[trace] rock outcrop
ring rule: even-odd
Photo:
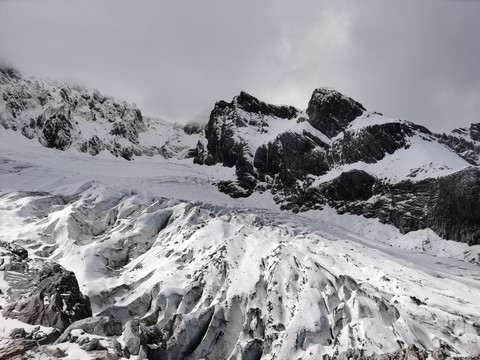
[[[78,320],[73,323],[66,328],[63,333],[56,342],[58,344],[67,341],[71,336],[71,332],[78,329],[82,330],[89,334],[100,336],[118,336],[122,334],[122,326],[121,322],[110,317],[102,316],[96,316],[92,317],[88,317],[84,319]]]
[[[9,262],[3,265],[4,278],[10,285],[8,292],[8,302],[1,315],[19,320],[28,324],[39,325],[56,328],[62,331],[75,321],[91,316],[92,314],[89,298],[81,293],[74,273],[66,270],[58,264],[38,259],[33,260],[25,257],[25,251],[20,251],[17,245],[11,251],[13,256],[9,258]],[[4,247],[9,251],[9,246]]]
[[[144,117],[136,106],[103,94],[96,90],[88,90],[79,86],[39,80],[25,76],[16,69],[6,66],[0,66],[0,126],[6,129],[20,132],[29,139],[36,139],[44,146],[64,151],[73,148],[94,156],[105,150],[116,156],[130,160],[137,156],[161,155],[165,157],[186,157],[193,144],[187,137],[199,138],[198,131],[189,126],[183,127],[154,118]],[[150,141],[152,135],[158,137],[157,141]],[[144,133],[148,133],[147,139],[141,140]]]
[[[480,123],[473,123],[468,129],[464,128],[454,129],[450,134],[441,134],[437,135],[438,141],[449,147],[467,161],[473,165],[480,165]]]
[[[369,171],[367,166],[358,164],[377,164],[392,156],[405,152],[413,146],[419,147],[420,151],[430,143],[447,146],[472,164],[477,164],[480,153],[480,126],[473,124],[468,131],[460,129],[450,135],[440,136],[432,133],[426,128],[407,121],[388,119],[377,113],[370,113],[359,103],[331,89],[321,88],[314,91],[305,113],[285,106],[279,107],[266,104],[243,92],[229,103],[223,101],[216,104],[205,131],[205,141],[199,142],[194,161],[199,164],[213,165],[218,163],[235,168],[236,180],[218,182],[218,189],[234,197],[250,196],[255,191],[270,190],[283,209],[297,211],[322,208],[326,203],[340,211],[378,218],[383,222],[393,224],[404,232],[430,227],[440,236],[473,245],[480,242],[475,219],[479,218],[477,205],[479,181],[476,166],[447,176],[423,176],[416,180],[417,175],[427,171],[437,159],[432,157],[430,164],[425,163],[425,169],[412,167],[409,175],[389,181]],[[450,166],[446,165],[436,165],[446,175]],[[347,167],[342,173],[336,169]]]
[[[407,180],[393,185],[384,185],[373,178],[346,180],[352,177],[344,173],[332,182],[323,185],[325,200],[333,207],[337,208],[340,213],[346,212],[376,218],[385,223],[393,224],[405,233],[420,229],[430,228],[443,238],[464,242],[470,245],[480,245],[480,231],[478,227],[478,219],[480,219],[480,169],[476,167],[471,167],[444,177],[424,180],[417,182]],[[347,196],[338,196],[347,192]],[[369,202],[362,201],[372,198]]]
[[[320,131],[330,138],[334,137],[344,130],[349,123],[366,111],[363,105],[348,97],[347,97],[335,90],[326,88],[319,88],[314,91],[310,100],[306,111],[309,123],[316,129]]]

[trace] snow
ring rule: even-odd
[[[253,155],[261,145],[274,141],[279,135],[288,131],[301,134],[306,131],[314,135],[327,144],[331,142],[329,138],[318,130],[311,126],[309,122],[299,120],[305,117],[305,112],[301,113],[296,117],[292,119],[285,119],[259,114],[252,114],[240,109],[236,109],[235,112],[240,118],[245,119],[256,124],[262,124],[261,128],[253,126],[239,127],[235,129],[238,137],[246,143],[249,144]]]
[[[358,130],[368,126],[381,125],[388,123],[406,123],[406,121],[398,119],[393,119],[382,115],[378,113],[373,113],[365,111],[362,115],[358,117],[354,120],[347,126],[346,130]],[[343,132],[336,136],[342,136]]]
[[[165,159],[161,156],[143,157],[128,161],[105,154],[95,157],[72,151],[62,152],[46,148],[12,131],[0,129],[0,240],[18,243],[29,248],[29,256],[35,258],[35,246],[54,246],[54,251],[48,256],[76,274],[82,291],[90,296],[95,313],[113,307],[127,307],[141,317],[158,311],[158,323],[167,322],[176,312],[185,311],[185,319],[191,319],[208,306],[224,310],[235,331],[227,332],[224,337],[228,345],[247,342],[246,334],[238,335],[245,325],[255,331],[260,322],[254,317],[245,324],[234,316],[256,309],[269,316],[269,322],[264,324],[266,334],[282,334],[272,342],[272,353],[264,356],[266,360],[278,356],[312,359],[351,347],[362,347],[368,353],[398,350],[398,339],[430,349],[439,345],[439,338],[449,342],[461,354],[471,354],[480,351],[480,336],[472,330],[480,317],[480,280],[478,273],[480,246],[471,247],[441,239],[428,229],[401,235],[397,229],[376,220],[350,215],[339,215],[330,208],[298,214],[280,211],[269,192],[257,193],[247,199],[233,199],[219,192],[212,181],[234,178],[233,168],[198,166],[188,159]],[[347,169],[363,169],[392,183],[409,177],[416,168],[427,169],[411,175],[417,180],[427,177],[445,175],[468,165],[441,145],[414,137],[408,149],[402,149],[374,164],[357,163],[340,167],[317,179],[319,183],[333,178]],[[267,118],[271,125],[260,141],[273,139],[288,126],[291,131],[313,131],[306,122],[281,121]],[[349,314],[348,326],[338,329],[340,345],[329,345],[330,327],[336,313]],[[87,355],[74,344],[66,343],[57,346],[68,352],[70,358],[84,359]],[[0,335],[4,340],[12,327],[27,327],[13,320],[1,318]],[[142,314],[138,299],[154,293],[158,294],[151,308]],[[349,288],[338,280],[347,274],[356,285]],[[192,295],[194,287],[202,285],[199,298]],[[8,288],[8,283],[0,276],[0,288]],[[63,203],[54,201],[54,195],[69,200]],[[285,329],[283,333],[274,330],[280,323]],[[364,126],[365,118],[353,126]],[[418,299],[423,305],[417,305],[411,297]]]
[[[372,164],[368,164],[364,162],[358,162],[351,164],[339,165],[334,168],[325,174],[316,178],[312,186],[317,186],[322,183],[332,180],[339,176],[343,172],[353,170],[362,170],[378,178],[390,183],[397,183],[404,180],[413,180],[417,181],[429,178],[435,178],[453,173],[471,165],[470,164],[444,146],[434,141],[425,141],[422,137],[416,135],[410,138],[409,148],[400,148],[392,154],[386,154],[382,160]]]

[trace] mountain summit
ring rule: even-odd
[[[426,359],[467,358],[480,353],[480,280],[477,273],[480,262],[480,124],[441,135],[406,120],[392,119],[364,108],[360,103],[330,88],[315,89],[306,109],[268,104],[245,92],[214,105],[207,124],[191,123],[183,126],[144,116],[136,106],[84,88],[27,77],[12,68],[0,69],[0,311],[0,358],[67,359],[305,359]]]
[[[437,135],[423,127],[407,121],[387,118],[380,114],[369,112],[359,103],[331,89],[321,88],[314,91],[305,112],[288,107],[274,107],[242,92],[229,103],[221,102],[216,104],[205,131],[206,139],[198,143],[194,161],[199,164],[212,165],[218,163],[235,169],[236,179],[218,182],[219,189],[235,197],[249,196],[255,192],[270,191],[281,208],[296,212],[322,208],[327,205],[342,213],[349,213],[378,218],[383,222],[393,224],[403,232],[427,228],[431,228],[443,237],[472,245],[480,243],[478,224],[480,213],[479,171],[477,160],[479,144],[475,137],[476,125],[472,125],[472,137],[467,131],[457,130],[450,135]]]

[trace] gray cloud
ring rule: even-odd
[[[137,103],[144,113],[182,122],[209,108],[219,99],[228,100],[243,89],[266,101],[292,104],[305,109],[313,88],[321,86],[331,86],[362,102],[368,109],[380,111],[389,116],[405,118],[425,125],[435,130],[443,130],[480,121],[480,74],[478,70],[480,55],[480,1],[417,0],[313,1],[291,2],[284,0],[246,1],[230,2],[218,0],[150,1],[88,1],[76,2],[54,1],[0,0],[0,57],[32,75],[80,83]]]

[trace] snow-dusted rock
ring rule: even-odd
[[[280,208],[297,212],[321,208],[327,204],[343,213],[347,212],[377,218],[383,222],[396,225],[403,233],[429,227],[443,237],[472,245],[480,242],[477,221],[479,215],[477,207],[479,182],[476,167],[471,167],[463,158],[475,163],[472,159],[480,153],[474,139],[480,136],[475,125],[470,126],[467,139],[466,130],[457,130],[456,134],[464,137],[439,137],[424,127],[406,121],[389,119],[380,114],[367,112],[362,105],[332,89],[316,89],[305,112],[287,111],[285,107],[274,107],[243,93],[233,99],[231,103],[221,102],[216,104],[205,132],[207,144],[199,141],[195,163],[211,165],[218,163],[228,167],[235,167],[236,180],[217,181],[218,189],[234,197],[246,197],[257,191],[270,190]],[[468,154],[455,145],[455,139],[468,145]],[[447,145],[462,156],[457,155],[441,144]],[[276,113],[267,109],[277,109]],[[244,106],[253,103],[257,106]]]
[[[39,284],[24,274],[39,272],[54,261],[76,274],[81,291],[90,297],[93,313],[114,322],[112,333],[119,334],[120,323],[126,325],[122,335],[95,335],[79,328],[68,330],[69,340],[44,348],[33,345],[23,355],[51,358],[46,352],[57,349],[71,358],[124,358],[135,352],[138,359],[317,359],[340,358],[399,359],[472,355],[480,352],[479,261],[479,246],[444,240],[429,229],[410,231],[430,227],[447,238],[456,236],[472,244],[477,240],[478,170],[441,143],[424,128],[363,110],[349,99],[330,90],[314,100],[319,121],[311,125],[308,114],[289,107],[273,107],[245,94],[217,107],[210,119],[214,148],[194,129],[186,130],[199,141],[195,159],[220,160],[213,166],[200,166],[184,159],[138,158],[133,161],[102,156],[94,158],[76,151],[52,151],[16,132],[0,128],[0,240],[6,244],[0,252],[0,307],[9,308],[21,281],[28,281],[32,291]],[[156,141],[155,127],[144,117],[145,131],[114,124],[106,119],[91,121],[105,129],[85,148],[93,154],[113,138],[125,139],[130,155]],[[31,104],[23,91],[32,84],[8,70],[1,83],[24,82],[7,94],[8,114],[24,115]],[[17,343],[9,335],[12,329],[25,327],[25,337],[37,331],[16,319],[3,317],[0,332],[0,347],[15,351]],[[186,141],[177,142],[184,129],[165,127],[174,137],[159,148],[166,154],[187,153]],[[101,110],[109,100],[98,94],[92,106]],[[77,95],[67,88],[61,97],[64,104]],[[104,318],[90,318],[83,321],[93,327]],[[234,199],[219,192],[217,187],[236,196],[248,196]],[[55,121],[69,114],[58,110]],[[222,136],[231,147],[222,149]],[[79,146],[75,139],[69,149]],[[45,93],[44,105],[51,101]],[[332,125],[323,117],[331,116]]]
[[[364,112],[365,108],[359,103],[335,90],[327,88],[318,88],[313,92],[306,111],[309,123],[315,128],[330,138],[334,137],[345,129],[347,125]]]
[[[450,133],[437,135],[439,141],[450,148],[465,159],[465,160],[474,165],[480,165],[480,123],[474,123],[468,128],[463,128],[455,129]]]
[[[2,312],[3,316],[17,319],[28,324],[54,327],[62,331],[75,321],[92,315],[89,299],[80,292],[75,274],[55,263],[38,260],[31,260],[19,257],[10,259],[9,263],[4,265],[4,278],[9,284],[8,301]],[[19,252],[16,248],[14,254]]]
[[[88,90],[81,87],[62,83],[45,81],[25,76],[16,69],[4,65],[0,67],[0,124],[3,128],[18,131],[30,139],[36,139],[44,146],[61,150],[76,149],[94,156],[105,150],[116,156],[130,160],[136,156],[146,155],[150,156],[159,154],[168,157],[186,157],[189,150],[193,149],[199,137],[198,130],[193,131],[191,125],[184,131],[183,127],[152,118],[144,117],[136,106],[102,94],[96,90]]]

